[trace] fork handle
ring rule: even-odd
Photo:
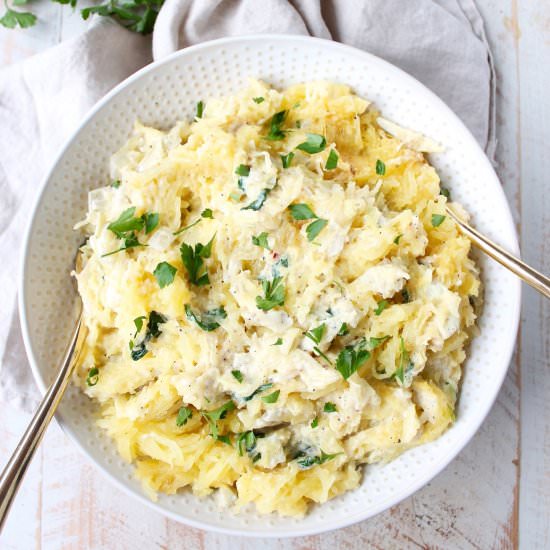
[[[547,298],[550,298],[550,279],[505,250],[501,247],[480,233],[471,226],[460,219],[452,209],[447,205],[446,210],[449,215],[457,224],[463,233],[468,236],[473,243],[480,249],[542,294]]]
[[[76,348],[81,349],[79,335],[84,334],[81,330],[81,320],[79,320],[73,333],[61,367],[55,379],[44,396],[38,408],[20,441],[0,476],[0,533],[17,491],[35,452],[42,438],[67,387],[76,359],[73,355]]]

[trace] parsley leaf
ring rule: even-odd
[[[250,456],[256,447],[258,438],[264,437],[264,434],[259,433],[255,434],[251,429],[250,431],[242,432],[237,438],[236,442],[236,446],[241,457],[244,454],[243,447]],[[251,456],[252,462],[255,462],[261,458],[261,453],[257,453]]]
[[[370,352],[365,347],[366,342],[362,339],[355,345],[346,346],[338,355],[336,363],[336,368],[345,379],[347,379],[361,367],[365,361],[367,361],[370,357]]]
[[[196,105],[196,113],[195,118],[198,119],[202,118],[204,110],[204,103],[201,99]]]
[[[250,166],[242,164],[241,164],[235,169],[235,174],[245,177],[249,176],[250,172]]]
[[[339,336],[344,336],[350,333],[347,323],[343,322],[337,334]]]
[[[37,19],[35,15],[29,12],[20,12],[7,7],[7,3],[6,5],[7,10],[4,14],[0,19],[0,25],[1,25],[7,28],[12,29],[18,26],[21,28],[27,28],[35,25]]]
[[[280,394],[280,390],[277,390],[272,393],[268,395],[261,398],[264,403],[271,404],[277,402],[278,399]]]
[[[267,232],[263,232],[256,236],[252,236],[252,243],[257,246],[264,248],[268,250],[271,250],[268,243],[268,234]]]
[[[266,383],[261,385],[249,395],[243,398],[244,401],[247,402],[253,399],[257,394],[261,393],[266,390],[271,388],[274,385],[271,383]]]
[[[283,339],[279,337],[272,345],[277,346],[279,346],[283,344]]]
[[[118,238],[123,239],[127,236],[127,232],[134,231],[139,231],[143,229],[145,225],[145,220],[141,217],[136,217],[134,216],[136,209],[135,207],[131,207],[121,213],[118,219],[110,223],[107,228],[115,234]]]
[[[303,469],[308,469],[315,465],[319,465],[333,459],[342,453],[328,454],[321,450],[321,455],[317,456],[305,455],[304,453],[300,453],[297,458],[299,458],[298,463]]]
[[[407,387],[411,385],[413,376],[414,363],[410,360],[410,356],[405,347],[403,337],[400,337],[400,362],[398,367],[394,373],[394,377],[399,381],[401,385]]]
[[[87,386],[92,387],[96,385],[98,381],[99,377],[99,369],[96,367],[92,367],[88,372],[87,376],[86,381]]]
[[[297,204],[291,204],[288,208],[292,216],[296,220],[302,220],[315,219],[318,217],[307,204],[303,203]]]
[[[324,228],[327,225],[328,221],[324,219],[318,219],[309,224],[306,228],[306,232],[308,241],[313,241]]]
[[[274,141],[284,139],[286,133],[281,128],[286,118],[288,111],[284,110],[274,114],[270,122],[270,128],[266,139]]]
[[[285,289],[282,277],[274,277],[272,281],[262,280],[262,286],[265,297],[257,296],[256,299],[257,308],[262,310],[267,311],[277,306],[284,304],[285,296]]]
[[[271,190],[267,188],[263,188],[260,192],[257,198],[253,202],[246,206],[240,209],[243,210],[251,210],[258,211],[263,205],[270,191]]]
[[[113,180],[110,185],[111,187],[116,189],[120,187],[121,184],[120,180]]]
[[[190,281],[198,286],[203,286],[210,283],[209,277],[207,272],[203,265],[204,261],[203,260],[210,257],[212,246],[215,234],[210,241],[205,245],[197,243],[194,248],[186,243],[182,243],[180,250],[182,262],[188,273]]]
[[[141,343],[132,347],[131,352],[131,356],[134,361],[137,361],[148,353],[147,344],[151,339],[159,336],[162,332],[159,327],[159,325],[166,322],[166,318],[161,314],[160,314],[155,311],[150,311],[146,333]],[[135,319],[136,328],[139,326]]]
[[[377,307],[374,311],[375,315],[380,315],[389,304],[390,303],[386,300],[380,300],[382,301],[378,302]]]
[[[306,141],[298,145],[296,148],[309,154],[313,154],[318,153],[322,151],[326,148],[326,140],[324,136],[317,134],[308,133]]]
[[[317,417],[315,417],[313,421],[311,423],[311,428],[313,428],[313,429],[317,427],[318,427],[318,422],[319,422]]]
[[[335,404],[331,402],[326,402],[328,403],[325,403],[323,410],[326,413],[332,413],[337,411],[337,409]]]
[[[333,149],[332,148],[328,156],[325,166],[325,170],[332,170],[336,168],[338,164],[339,157],[335,150]]]
[[[282,166],[284,169],[289,168],[295,155],[294,152],[289,152],[288,154],[284,155],[280,155],[281,160],[282,162]]]
[[[376,163],[376,174],[379,175],[385,175],[386,171],[386,166],[384,162],[380,160],[377,160]]]
[[[449,189],[448,189],[444,187],[440,187],[440,191],[439,194],[446,197],[449,201],[451,197]]]
[[[160,262],[156,267],[153,273],[161,289],[173,283],[177,269],[168,262]]]
[[[367,345],[367,349],[372,351],[374,349],[379,346],[391,337],[387,334],[386,336],[380,337],[370,337],[368,342]]]
[[[185,406],[183,406],[179,409],[178,414],[176,420],[176,424],[179,428],[180,427],[186,424],[189,419],[192,418],[192,410]]]
[[[123,244],[120,248],[102,255],[101,257],[106,257],[128,249],[143,246],[147,246],[147,245],[140,243],[135,233],[133,232],[128,232],[123,238]]]
[[[311,340],[316,344],[319,344],[321,341],[326,329],[326,324],[324,323],[317,327],[305,333],[305,336]]]
[[[401,237],[402,239],[403,234],[400,234],[398,235],[394,238],[393,243],[397,245],[399,244]]]
[[[159,214],[157,213],[147,213],[142,216],[145,226],[145,233],[148,234],[152,232],[158,225],[159,221]]]
[[[221,420],[225,418],[228,412],[235,409],[235,404],[230,400],[218,408],[212,411],[200,411],[200,414],[206,419],[209,424],[210,428],[210,435],[215,439],[219,439],[219,429],[217,423]]]
[[[443,222],[446,218],[446,216],[444,215],[436,214],[432,214],[431,219],[431,223],[434,228],[439,227]]]
[[[192,311],[191,307],[186,303],[185,308],[186,315],[188,319],[194,322],[203,330],[209,332],[217,329],[220,325],[218,321],[227,317],[227,314],[223,306],[207,311],[200,317]]]
[[[260,104],[265,101],[264,97],[258,96],[260,97],[254,97],[253,100],[255,103]]]
[[[201,213],[201,218],[206,218],[213,219],[213,213],[211,209],[209,208],[205,208]]]
[[[134,340],[137,336],[137,335],[141,330],[143,326],[143,320],[144,320],[148,317],[144,316],[142,316],[135,318],[133,321],[136,328],[136,331],[134,335]]]
[[[241,371],[237,370],[232,370],[231,373],[234,378],[240,383],[242,383],[243,379],[243,375],[242,375]]]
[[[158,0],[148,0],[132,1],[110,0],[107,3],[99,5],[88,7],[81,10],[81,16],[85,21],[92,14],[111,17],[124,27],[130,30],[144,35],[151,33],[159,11],[163,3]],[[69,4],[74,8],[76,5],[76,0],[56,0],[63,4]]]

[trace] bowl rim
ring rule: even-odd
[[[361,57],[369,62],[381,64],[404,81],[421,88],[430,100],[445,111],[450,118],[467,133],[479,151],[480,161],[487,166],[498,184],[494,191],[499,195],[506,207],[501,214],[510,230],[508,247],[512,253],[519,255],[518,238],[509,203],[497,174],[485,153],[464,123],[441,98],[413,76],[384,59],[363,50],[331,40],[303,35],[273,34],[255,34],[221,38],[207,41],[181,49],[161,59],[152,62],[137,71],[118,84],[92,106],[67,138],[40,183],[25,231],[18,275],[18,305],[24,346],[34,379],[43,397],[47,389],[31,344],[31,338],[26,311],[26,269],[32,230],[47,187],[58,166],[80,132],[111,99],[137,80],[179,57],[183,57],[213,47],[221,47],[238,42],[251,43],[261,40],[281,42],[290,40],[305,43],[316,43],[322,46]],[[231,529],[184,517],[153,502],[145,494],[134,490],[90,456],[73,431],[64,421],[59,411],[55,413],[55,418],[62,429],[76,445],[79,450],[104,476],[125,493],[159,513],[181,523],[207,531],[236,536],[272,538],[288,538],[318,534],[346,527],[373,517],[408,498],[431,481],[448,466],[469,443],[487,417],[499,393],[509,368],[516,343],[520,318],[521,298],[521,279],[514,279],[508,294],[512,306],[507,311],[509,322],[507,343],[502,349],[502,367],[494,386],[494,394],[484,402],[474,421],[469,424],[464,436],[451,447],[447,455],[436,466],[428,478],[422,478],[409,485],[399,497],[384,500],[365,515],[354,515],[334,525],[299,528],[294,529],[290,532],[264,532],[260,529],[252,527]]]

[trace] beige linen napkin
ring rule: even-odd
[[[492,159],[495,147],[494,128],[494,72],[481,17],[472,0],[273,0],[166,0],[157,21],[153,35],[154,59],[159,59],[180,48],[213,38],[260,33],[306,34],[338,41],[366,50],[391,62],[413,75],[439,95],[463,120]],[[116,84],[151,60],[151,40],[130,33],[110,21],[95,21],[83,35],[23,62],[0,71],[0,326],[0,399],[16,399],[25,410],[31,408],[38,397],[22,344],[16,300],[22,240],[41,181],[61,146],[91,106]]]

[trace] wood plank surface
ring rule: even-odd
[[[476,549],[550,548],[550,303],[529,289],[524,289],[521,330],[516,353],[498,400],[477,435],[449,467],[415,495],[377,517],[348,528],[322,535],[284,540],[249,539],[202,532],[167,519],[141,505],[111,485],[94,469],[54,423],[50,428],[24,482],[0,540],[1,550],[52,549],[91,549],[278,550],[402,549],[415,548]],[[550,198],[546,192],[550,161],[546,150],[550,144],[550,70],[550,3],[513,0],[478,0],[495,58],[498,75],[498,135],[497,170],[505,188],[520,234],[524,259],[549,274],[550,270]],[[0,29],[0,66],[15,62],[80,32],[85,27],[78,15],[46,1],[33,4],[41,19],[38,27],[23,32]],[[0,465],[7,459],[29,417],[8,403],[0,403]]]

